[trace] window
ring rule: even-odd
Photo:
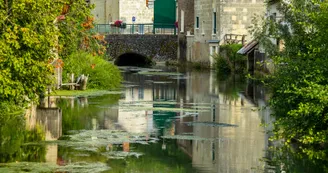
[[[216,12],[213,12],[213,34],[216,34],[217,25],[216,27],[217,24],[216,21]]]
[[[199,27],[199,17],[196,17],[196,29],[200,28]]]

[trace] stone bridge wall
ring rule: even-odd
[[[131,52],[140,54],[147,57],[152,57],[156,61],[176,60],[177,56],[178,40],[176,35],[106,35],[106,39],[108,46],[107,51],[111,57],[116,58],[125,53]]]

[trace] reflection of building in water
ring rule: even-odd
[[[189,73],[187,77],[187,89],[186,102],[196,103],[196,106],[205,106],[197,103],[212,103],[209,105],[210,111],[204,112],[199,112],[198,116],[181,118],[176,123],[176,132],[181,135],[186,134],[191,134],[195,137],[211,139],[219,139],[221,140],[210,141],[192,140],[194,141],[178,140],[178,143],[185,152],[192,157],[193,166],[201,172],[251,172],[251,169],[260,166],[260,159],[264,157],[264,151],[267,139],[264,133],[264,128],[260,127],[262,119],[262,112],[254,111],[251,109],[256,108],[254,104],[244,97],[240,95],[238,90],[232,95],[227,95],[226,90],[220,90],[219,83],[215,82],[214,75],[209,78],[207,73]],[[192,121],[201,122],[221,123],[234,124],[239,127],[215,127],[207,125],[196,124],[192,126],[186,126],[185,122],[194,122]],[[233,83],[227,83],[227,90],[235,87]]]
[[[175,101],[177,97],[178,92],[177,94],[176,84],[172,83],[160,83],[158,84],[154,83],[153,86],[153,100],[156,101],[162,100],[167,101],[171,101],[169,100]]]
[[[40,125],[43,129],[45,133],[45,140],[50,141],[57,140],[62,134],[62,113],[61,109],[58,108],[56,104],[56,98],[52,97],[45,98],[47,99],[42,100],[40,106],[36,107],[37,106],[32,106],[27,112],[26,116],[27,122],[27,127],[30,129],[36,128],[37,125]],[[57,163],[58,146],[56,145],[47,145],[46,162]]]
[[[153,111],[151,110],[144,110],[146,109],[140,110],[125,110],[127,109],[121,110],[120,108],[119,113],[118,120],[118,124],[125,130],[129,132],[138,133],[150,133],[154,130],[153,125]],[[125,93],[125,98],[119,101],[122,102],[133,102],[136,104],[140,104],[141,109],[143,107],[148,108],[148,109],[153,107],[153,103],[147,103],[148,100],[148,102],[152,102],[153,98],[152,91],[151,89],[146,89],[142,87],[129,87],[131,88],[126,88]]]

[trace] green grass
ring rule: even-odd
[[[115,91],[103,90],[93,89],[89,89],[87,90],[83,90],[85,91],[79,90],[56,90],[51,93],[50,92],[50,96],[93,96],[97,95],[114,94],[120,94],[123,92],[119,91]]]

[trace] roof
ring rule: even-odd
[[[221,41],[219,40],[209,40],[208,43],[219,43]]]
[[[253,40],[251,41],[242,47],[237,53],[240,54],[245,55],[249,53],[257,46],[259,42],[255,40]]]

